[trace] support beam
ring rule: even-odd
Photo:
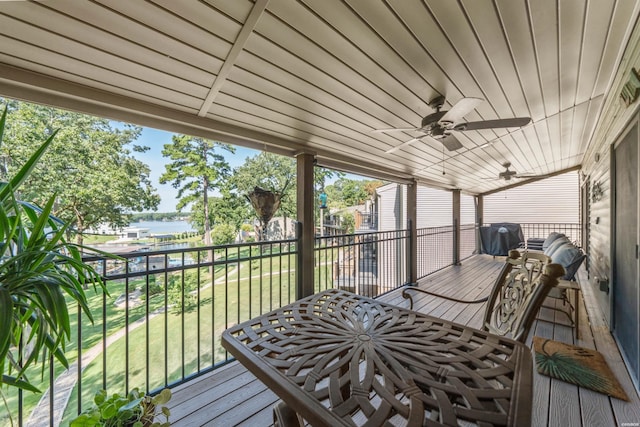
[[[299,227],[298,246],[297,290],[296,295],[298,299],[314,294],[314,241],[315,235],[314,212],[314,154],[302,153],[296,156],[297,164],[297,219],[301,226]]]
[[[453,217],[453,265],[460,265],[460,232],[461,210],[461,191],[458,189],[452,191]]]
[[[480,236],[480,229],[483,225],[483,196],[478,194],[475,198],[475,211],[476,233],[476,253],[478,254],[482,253],[482,246]]]
[[[406,203],[407,209],[407,225],[410,233],[408,245],[408,273],[407,282],[411,284],[417,283],[417,190],[418,184],[414,181],[413,183],[407,186],[407,199]]]
[[[267,6],[269,0],[257,0],[245,22],[220,70],[215,78],[213,83],[199,111],[198,116],[203,117],[208,113],[216,97],[230,74],[255,27]]]

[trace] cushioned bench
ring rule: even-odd
[[[541,248],[544,254],[550,257],[553,263],[561,264],[565,269],[566,273],[562,279],[567,280],[575,280],[575,275],[578,269],[586,257],[582,250],[574,245],[567,236],[561,233],[553,232],[543,241]]]

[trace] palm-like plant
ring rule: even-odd
[[[86,315],[92,320],[84,289],[89,284],[105,288],[100,276],[91,266],[83,263],[79,246],[66,241],[67,226],[54,218],[51,214],[55,196],[51,197],[42,209],[16,199],[15,192],[26,179],[55,137],[55,131],[31,157],[9,182],[0,182],[0,375],[0,386],[4,384],[38,392],[37,388],[31,384],[25,374],[26,369],[51,354],[67,368],[69,364],[64,354],[65,342],[70,338],[71,328],[66,296],[78,303]],[[1,147],[7,112],[6,107],[0,119],[0,143]]]

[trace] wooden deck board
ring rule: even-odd
[[[558,426],[569,427],[617,425],[640,422],[640,399],[632,384],[615,342],[594,303],[594,296],[586,289],[580,301],[580,337],[576,341],[572,328],[566,325],[567,320],[562,313],[549,309],[542,309],[538,318],[560,322],[536,321],[528,338],[529,346],[534,335],[550,338],[601,351],[632,401],[626,402],[534,373],[534,385],[532,426]],[[278,398],[241,365],[233,362],[174,389],[170,406],[172,413],[171,420],[173,426],[272,426],[272,407]],[[434,291],[459,298],[473,300],[487,295],[502,265],[504,257],[473,256],[463,262],[463,266],[454,266],[440,271],[420,281],[418,286]],[[466,304],[456,303],[420,293],[415,300],[415,310],[476,327],[480,327],[484,310],[484,304]],[[408,301],[401,297],[401,291],[394,291],[380,297],[386,302],[408,308]],[[579,274],[580,280],[586,281],[586,273],[582,270]],[[549,299],[548,303],[560,304],[561,302]]]

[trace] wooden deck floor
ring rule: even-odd
[[[589,291],[588,287],[583,287],[583,296],[581,300],[580,337],[576,341],[572,328],[559,324],[568,322],[561,312],[543,308],[538,316],[542,319],[554,320],[554,315],[559,323],[537,320],[528,339],[530,346],[533,335],[539,336],[598,350],[603,354],[631,400],[626,402],[560,381],[534,373],[534,394],[532,426],[592,427],[609,426],[640,426],[640,400],[633,386],[617,347],[595,303],[595,298]],[[272,426],[272,406],[278,398],[241,365],[234,362],[176,388],[170,405],[172,426]],[[503,258],[480,255],[464,261],[462,266],[450,267],[420,281],[419,286],[438,292],[469,300],[476,299],[486,295],[503,262]],[[416,310],[460,323],[480,327],[485,304],[462,304],[420,294],[415,303]],[[384,301],[402,306],[409,306],[397,290],[382,297]],[[578,278],[586,282],[586,271],[581,271]]]

